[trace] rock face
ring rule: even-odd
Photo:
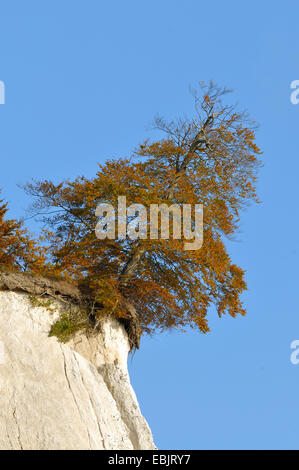
[[[115,319],[108,320],[103,324],[101,333],[95,337],[87,338],[79,335],[68,345],[60,344],[57,339],[48,337],[50,326],[62,310],[64,306],[58,301],[54,303],[54,313],[43,307],[33,307],[27,294],[3,290],[0,294],[0,449],[34,449],[38,450],[71,449],[155,449],[151,432],[146,421],[141,414],[135,394],[130,384],[127,366],[127,359],[129,344],[125,330]]]

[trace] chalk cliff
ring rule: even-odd
[[[48,338],[50,326],[63,310],[63,304],[59,301],[54,301],[52,314],[46,307],[33,306],[28,294],[9,290],[0,291],[0,449],[50,449],[155,449],[149,426],[141,414],[135,394],[131,386],[127,368],[127,358],[129,350],[129,344],[126,332],[117,320],[108,320],[103,324],[101,333],[95,337],[88,338],[79,334],[67,345],[59,343],[55,337]]]

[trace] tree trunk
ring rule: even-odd
[[[146,251],[146,248],[139,243],[139,244],[126,264],[123,269],[119,277],[121,290],[127,286],[127,285],[129,281],[134,275],[138,267],[140,261]]]
[[[130,343],[131,350],[135,348],[139,349],[142,330],[139,318],[135,308],[133,304],[128,300],[124,291],[127,286],[129,281],[133,277],[136,272],[139,265],[141,259],[146,251],[146,248],[139,243],[136,249],[124,267],[119,277],[120,285],[120,290],[123,296],[123,305],[127,311],[128,317],[127,319],[120,319],[124,326],[127,332]]]
[[[135,347],[139,349],[142,330],[137,312],[134,306],[126,297],[124,290],[127,286],[130,280],[135,274],[138,268],[140,262],[146,251],[146,248],[139,243],[136,249],[124,267],[119,277],[120,285],[120,289],[123,296],[123,303],[125,308],[128,313],[128,319],[121,319],[124,325],[128,334],[131,346],[131,349]],[[184,159],[173,180],[169,185],[166,192],[166,199],[169,200],[173,199],[174,195],[174,191],[180,178],[182,177],[192,157],[192,153],[197,149],[199,145],[207,144],[206,137],[205,139],[204,131],[210,121],[210,118],[208,118],[192,143],[189,150]]]

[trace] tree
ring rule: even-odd
[[[237,231],[240,211],[252,200],[257,201],[255,186],[257,171],[260,164],[258,157],[260,151],[255,142],[255,126],[244,113],[239,113],[234,106],[225,105],[223,99],[228,92],[211,84],[200,88],[200,95],[194,94],[196,114],[193,118],[174,121],[169,123],[157,117],[154,126],[164,132],[164,138],[151,143],[147,141],[138,147],[131,158],[105,162],[92,180],[83,177],[57,184],[50,181],[40,181],[26,185],[27,192],[36,198],[32,210],[40,215],[50,230],[48,236],[52,265],[55,273],[77,280],[88,288],[93,302],[87,319],[96,330],[100,325],[102,318],[112,315],[122,319],[128,331],[132,346],[139,347],[141,333],[175,327],[196,327],[203,333],[209,331],[206,315],[209,306],[215,303],[219,317],[227,313],[233,316],[246,314],[239,297],[245,289],[244,271],[232,262],[224,244],[224,238],[232,236]],[[150,204],[204,204],[204,243],[200,250],[188,251],[184,250],[184,240],[173,239],[173,220],[170,227],[170,236],[168,240],[157,239],[96,239],[94,231],[97,221],[94,208],[101,202],[111,203],[116,207],[119,195],[126,196],[128,203],[141,203],[148,208]]]
[[[0,200],[0,268],[3,269],[32,272],[38,273],[44,269],[46,259],[45,254],[45,250],[39,245],[37,241],[32,238],[26,228],[24,228],[22,222],[14,219],[5,219],[8,210],[7,205],[3,200]]]

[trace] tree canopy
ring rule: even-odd
[[[164,133],[161,139],[139,145],[130,157],[110,160],[100,166],[94,178],[81,177],[57,183],[47,180],[32,182],[25,189],[35,200],[31,210],[46,224],[47,262],[43,262],[45,272],[76,281],[88,290],[92,304],[86,315],[86,323],[96,330],[106,316],[114,316],[122,319],[128,331],[133,346],[138,347],[141,333],[172,328],[196,327],[203,333],[208,332],[207,312],[210,305],[215,305],[219,316],[227,313],[233,317],[246,314],[239,297],[246,288],[243,270],[232,262],[225,245],[225,237],[231,237],[238,229],[240,211],[251,201],[257,201],[255,187],[260,151],[255,142],[256,124],[234,106],[225,104],[227,91],[210,84],[194,94],[195,112],[194,117],[168,122],[159,117],[155,119],[155,127]],[[184,239],[173,239],[173,221],[171,222],[169,239],[119,239],[98,239],[95,235],[95,228],[98,221],[95,212],[98,204],[104,202],[117,206],[118,196],[126,196],[128,205],[134,203],[148,207],[152,204],[203,204],[204,218],[202,249],[188,251],[184,250]],[[82,328],[87,326],[81,321]]]

